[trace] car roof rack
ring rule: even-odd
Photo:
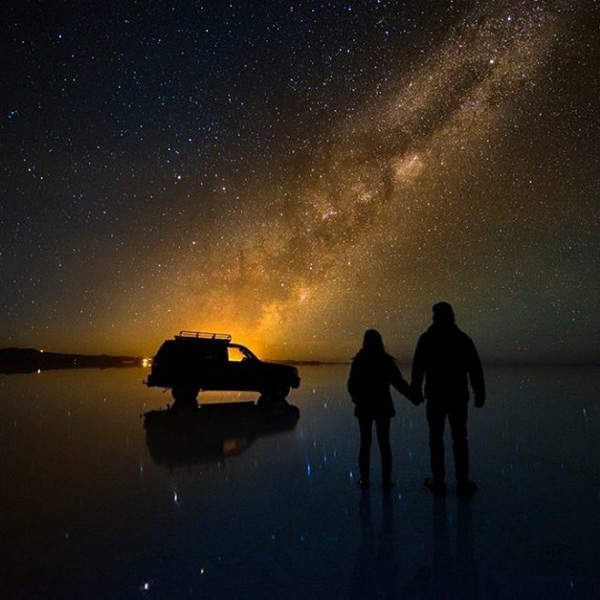
[[[183,338],[189,339],[190,338],[208,340],[231,341],[231,334],[216,333],[195,331],[186,330],[182,330],[179,334],[175,336],[176,339]]]

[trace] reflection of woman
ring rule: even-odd
[[[359,484],[363,487],[369,487],[370,448],[372,439],[372,423],[375,421],[381,460],[383,487],[388,489],[393,485],[391,479],[391,466],[392,460],[389,436],[390,420],[395,414],[390,389],[391,384],[407,398],[411,398],[409,385],[403,378],[400,371],[393,358],[386,353],[380,333],[372,328],[365,332],[362,347],[353,360],[348,381],[348,390],[355,407],[355,414],[359,422],[361,439],[359,457],[360,480]]]

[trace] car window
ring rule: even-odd
[[[228,347],[229,362],[230,361],[235,362],[239,362],[245,359],[246,355],[244,354],[240,348],[234,346],[232,347]]]

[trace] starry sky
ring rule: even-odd
[[[3,3],[2,113],[0,346],[26,346],[58,351],[153,354],[162,340],[183,329],[228,332],[262,356],[275,359],[347,360],[354,354],[367,327],[379,328],[389,351],[402,360],[411,358],[418,335],[430,324],[431,304],[442,299],[453,304],[459,325],[475,340],[484,361],[596,361],[600,355],[599,276],[600,117],[600,3],[595,0],[426,0],[171,2],[157,1],[49,2],[28,0]]]

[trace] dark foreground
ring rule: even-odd
[[[149,433],[140,414],[166,405],[170,397],[142,386],[144,369],[59,371],[0,377],[0,589],[2,598],[269,598],[600,598],[597,557],[600,546],[600,409],[598,368],[501,368],[488,370],[488,406],[470,413],[472,471],[480,489],[471,500],[458,499],[451,485],[445,499],[433,498],[422,484],[428,462],[424,411],[395,396],[397,416],[392,425],[395,489],[387,494],[378,487],[378,460],[373,460],[373,489],[363,494],[356,485],[357,428],[344,387],[348,367],[302,367],[302,387],[291,394],[288,402],[300,410],[271,415],[257,412],[253,407],[214,409],[194,423],[172,433],[169,425]],[[212,395],[211,400],[253,401],[254,395]]]

